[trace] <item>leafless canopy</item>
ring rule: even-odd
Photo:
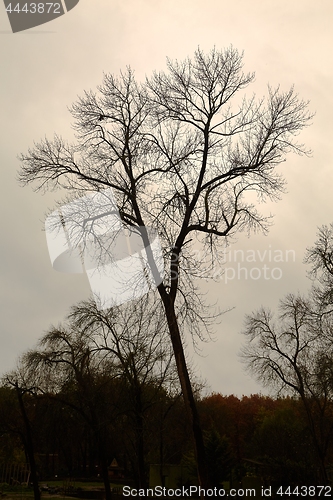
[[[72,308],[67,323],[58,327],[52,327],[40,340],[36,350],[31,350],[23,356],[21,366],[25,366],[23,383],[33,383],[38,391],[57,393],[74,380],[81,384],[94,384],[94,380],[100,380],[114,378],[124,378],[132,383],[149,384],[158,388],[162,386],[177,390],[176,376],[171,347],[164,334],[166,327],[160,304],[148,296],[127,306],[120,306],[104,312],[99,310],[94,301],[82,302]]]
[[[254,74],[242,72],[242,55],[232,47],[223,51],[213,50],[205,55],[199,48],[192,58],[181,62],[168,60],[168,72],[155,73],[142,84],[136,82],[133,71],[129,68],[118,77],[107,74],[97,92],[87,91],[71,108],[78,140],[75,145],[68,144],[58,135],[52,141],[45,139],[21,157],[22,167],[19,177],[24,184],[33,182],[37,189],[64,188],[76,194],[113,187],[122,220],[124,224],[151,227],[158,231],[164,247],[167,271],[164,284],[174,298],[184,276],[199,275],[207,271],[207,264],[194,257],[193,246],[197,240],[208,243],[207,255],[217,257],[216,244],[218,237],[227,237],[239,230],[267,229],[268,219],[257,211],[254,197],[246,194],[251,192],[260,198],[277,198],[283,189],[284,182],[276,168],[286,157],[288,152],[306,153],[304,146],[295,141],[295,137],[309,122],[311,116],[307,109],[308,103],[299,99],[293,88],[285,91],[268,87],[267,98],[246,97],[243,92],[254,79]]]
[[[323,321],[320,313],[310,299],[305,299],[299,296],[289,295],[280,304],[280,314],[275,318],[271,312],[262,308],[256,313],[247,317],[245,331],[247,341],[242,353],[243,358],[248,369],[266,386],[273,386],[283,392],[287,392],[309,398],[328,399],[333,396],[333,366],[331,361],[333,354],[332,330],[333,326],[332,321]]]
[[[311,264],[312,268],[309,274],[313,282],[313,294],[318,306],[322,312],[330,315],[332,314],[333,294],[333,223],[328,226],[319,227],[317,240],[313,246],[307,249],[307,252],[305,262]]]
[[[313,298],[305,299],[299,296],[290,295],[281,303],[280,312],[276,320],[269,311],[262,309],[247,318],[246,328],[244,332],[247,337],[247,342],[243,350],[243,358],[247,367],[263,385],[275,387],[279,392],[288,393],[299,398],[302,402],[317,459],[319,471],[318,479],[323,484],[328,484],[328,470],[327,457],[329,448],[332,444],[333,422],[332,418],[333,388],[333,332],[332,315],[322,314],[321,309]]]

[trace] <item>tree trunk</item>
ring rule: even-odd
[[[316,427],[313,412],[310,406],[307,398],[303,391],[299,391],[306,413],[310,431],[318,459],[319,463],[319,472],[318,476],[319,484],[327,485],[329,483],[326,466],[326,457],[325,448],[322,444],[322,436],[318,436],[316,431]]]
[[[28,457],[30,466],[30,475],[32,483],[33,483],[34,497],[35,500],[41,500],[41,496],[39,488],[37,469],[35,460],[32,436],[30,423],[27,415],[23,400],[23,395],[21,390],[17,384],[15,384],[15,387],[18,400],[22,417],[24,422],[26,433],[26,440],[25,444],[26,448],[26,453]]]
[[[136,462],[135,466],[136,468],[137,484],[138,488],[145,489],[147,486],[144,445],[144,426],[143,409],[142,388],[137,376],[136,369],[133,362],[132,373],[129,378],[129,382],[132,388],[132,395],[134,406],[134,412],[135,448]]]
[[[136,422],[136,434],[137,456],[138,464],[137,462],[138,470],[139,488],[145,489],[147,486],[145,466],[144,448],[143,427],[143,420],[142,415],[137,415]]]
[[[182,342],[176,315],[174,305],[168,296],[167,297],[163,294],[162,298],[165,309],[172,344],[178,373],[184,400],[186,410],[191,423],[197,467],[199,486],[205,490],[208,486],[208,482],[206,464],[205,450],[202,431],[198,412],[192,388],[188,371]],[[199,497],[204,498],[203,494]]]
[[[105,500],[111,500],[112,497],[110,483],[108,471],[108,464],[104,445],[105,444],[100,442],[99,445],[99,453],[101,461],[101,470],[103,481],[105,492]]]

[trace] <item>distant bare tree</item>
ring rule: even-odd
[[[124,382],[123,388],[126,392],[127,417],[132,423],[134,438],[132,453],[137,459],[132,458],[137,485],[141,488],[147,487],[144,449],[145,415],[148,409],[154,405],[160,396],[161,390],[167,389],[169,394],[179,395],[179,387],[171,347],[164,334],[166,323],[161,304],[147,296],[139,301],[100,312],[94,301],[82,302],[71,309],[67,324],[62,327],[52,328],[40,340],[36,350],[30,351],[22,357],[22,361],[30,380],[34,380],[37,390],[68,405],[81,415],[93,431],[98,445],[106,494],[107,499],[111,498],[109,479],[105,432],[108,419],[117,417],[123,411],[120,401],[108,401],[107,390],[113,380]],[[70,394],[66,399],[66,386],[71,387],[74,382],[80,395],[79,401],[74,401]]]
[[[311,435],[319,469],[319,478],[320,484],[327,484],[328,480],[326,459],[329,448],[332,444],[333,422],[333,356],[332,321],[321,322],[321,314],[312,301],[298,296],[290,295],[280,304],[280,314],[276,319],[271,312],[262,308],[256,313],[247,317],[245,332],[247,342],[242,351],[242,356],[249,371],[261,382],[266,386],[275,388],[280,392],[299,396],[302,401]]]
[[[307,249],[305,261],[313,266],[309,274],[313,281],[313,295],[322,312],[325,312],[329,314],[333,311],[333,223],[331,223],[329,227],[325,225],[319,228],[317,240],[313,246]]]
[[[293,139],[308,124],[311,116],[307,110],[307,103],[299,99],[293,88],[285,92],[269,87],[266,99],[247,98],[238,95],[254,80],[254,74],[242,72],[242,55],[231,47],[221,51],[214,49],[206,55],[199,48],[192,58],[181,62],[168,60],[168,71],[156,73],[142,85],[137,83],[130,68],[118,77],[106,74],[97,94],[87,91],[71,108],[77,134],[77,144],[70,145],[57,135],[52,141],[45,139],[21,157],[22,165],[20,179],[23,184],[35,183],[38,189],[53,189],[63,187],[76,195],[112,187],[123,223],[129,227],[154,228],[160,237],[164,251],[166,274],[158,289],[164,308],[185,403],[192,426],[200,485],[206,487],[205,454],[201,428],[186,362],[182,334],[186,324],[193,333],[199,333],[208,320],[192,277],[206,275],[207,263],[195,257],[194,246],[199,241],[211,263],[217,260],[222,246],[219,241],[241,230],[266,229],[269,221],[257,211],[254,199],[277,198],[283,189],[283,181],[276,169],[289,152],[306,153],[305,148]],[[145,247],[150,243],[144,230],[142,234]],[[247,197],[248,192],[255,195],[252,199]]]

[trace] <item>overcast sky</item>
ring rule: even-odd
[[[16,179],[19,166],[17,155],[45,136],[51,138],[55,131],[68,139],[72,139],[71,118],[67,109],[84,90],[94,89],[102,80],[103,72],[116,73],[130,64],[139,80],[155,69],[164,69],[166,57],[181,59],[192,54],[198,46],[207,51],[214,46],[219,49],[231,45],[244,52],[245,70],[256,72],[256,79],[249,91],[262,95],[268,83],[286,90],[293,84],[302,98],[311,102],[310,109],[316,113],[312,126],[302,133],[301,139],[313,152],[310,158],[290,155],[280,170],[287,180],[287,192],[278,203],[262,205],[263,213],[275,213],[274,223],[267,237],[255,235],[248,240],[243,234],[230,249],[233,262],[227,262],[226,267],[235,269],[235,278],[226,283],[226,274],[220,281],[203,283],[211,302],[217,301],[221,309],[233,308],[215,328],[215,341],[202,345],[201,356],[191,353],[192,362],[212,391],[240,395],[264,391],[243,370],[238,354],[243,339],[240,333],[245,315],[263,304],[275,308],[279,299],[289,292],[307,293],[310,285],[303,260],[306,247],[315,242],[317,227],[333,221],[332,192],[333,177],[332,128],[333,103],[332,38],[333,5],[331,0],[292,2],[288,0],[273,1],[265,0],[190,0],[81,0],[73,10],[56,20],[29,31],[12,34],[4,7],[0,4],[1,124],[1,288],[0,373],[14,368],[18,355],[33,346],[50,325],[61,322],[72,304],[89,296],[90,290],[85,276],[58,273],[51,268],[43,228],[45,214],[61,195],[34,193],[30,187],[20,188]],[[238,264],[242,265],[240,253],[233,253],[237,250],[252,251],[257,261],[247,264],[248,280],[243,272],[237,277]],[[280,268],[267,278],[250,279],[251,268],[262,269],[263,265]],[[272,261],[277,251],[284,261],[277,264]],[[258,276],[258,271],[251,271],[254,278]]]

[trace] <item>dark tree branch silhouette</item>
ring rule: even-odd
[[[328,480],[326,457],[332,439],[333,425],[332,414],[333,380],[332,376],[333,372],[332,358],[333,354],[333,345],[331,333],[333,323],[326,318],[325,322],[321,322],[321,312],[313,300],[290,294],[280,304],[280,314],[276,320],[270,311],[263,308],[247,318],[244,332],[247,337],[247,341],[242,351],[243,358],[248,369],[258,380],[268,387],[275,387],[279,392],[298,395],[302,401],[317,458],[320,484],[327,484]]]
[[[100,311],[93,300],[80,303],[72,308],[65,326],[51,329],[41,338],[36,350],[29,351],[21,358],[29,381],[33,382],[38,391],[75,410],[87,423],[93,432],[98,446],[102,469],[102,473],[107,499],[111,498],[106,445],[106,435],[107,423],[118,418],[122,414],[121,402],[109,401],[108,387],[112,387],[113,381],[118,381],[127,393],[127,418],[131,419],[134,437],[132,453],[138,460],[132,459],[137,486],[144,489],[147,485],[144,449],[145,417],[148,410],[156,404],[163,389],[171,389],[167,392],[175,395],[180,392],[171,347],[164,334],[166,323],[161,304],[146,296],[139,301],[105,311]],[[78,401],[74,399],[71,390],[74,383],[80,397]],[[71,391],[67,395],[67,386]]]

